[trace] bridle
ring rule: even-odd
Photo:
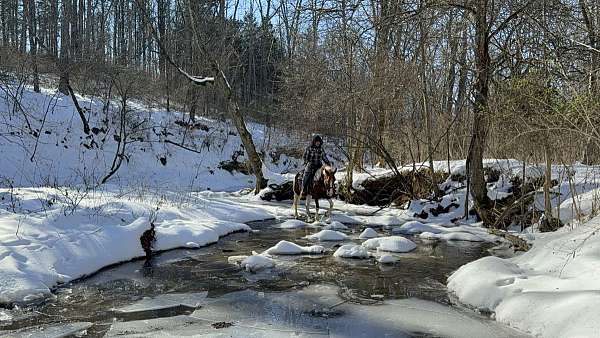
[[[326,192],[327,197],[333,197],[336,195],[335,180],[335,173],[327,170],[323,170],[323,180]]]

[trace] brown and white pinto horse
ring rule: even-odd
[[[301,196],[303,174],[300,172],[296,174],[293,185],[294,198],[293,205],[295,218],[298,219],[298,205],[300,198],[306,196],[306,203],[307,221],[311,222],[311,216],[309,208],[311,197],[315,200],[316,209],[315,220],[318,218],[319,212],[319,199],[327,199],[329,203],[329,208],[327,214],[326,212],[327,217],[331,217],[333,206],[333,202],[332,198],[336,196],[335,179],[335,173],[338,170],[325,164],[315,175],[312,186],[310,187],[309,192],[303,192],[303,195]]]

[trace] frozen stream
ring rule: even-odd
[[[378,265],[374,259],[358,260],[333,258],[332,252],[313,256],[279,256],[275,267],[254,275],[228,263],[227,256],[248,255],[253,251],[261,252],[284,238],[302,245],[309,243],[301,237],[319,230],[311,228],[295,230],[283,230],[272,227],[278,220],[250,223],[255,232],[234,234],[224,238],[217,244],[195,250],[176,250],[162,253],[149,264],[136,261],[105,269],[93,276],[64,286],[56,290],[56,297],[38,306],[19,309],[0,310],[0,336],[19,337],[57,337],[73,335],[158,337],[171,336],[268,337],[347,337],[352,336],[375,337],[401,337],[406,336],[429,337],[515,337],[521,334],[475,313],[451,306],[444,283],[448,274],[463,264],[487,254],[486,247],[478,243],[458,242],[417,242],[418,248],[414,252],[398,255],[401,260],[391,265]],[[356,237],[364,228],[350,226],[350,242],[361,243]],[[337,242],[323,244],[330,248],[344,243]]]

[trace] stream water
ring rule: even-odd
[[[2,311],[13,318],[0,322],[0,336],[68,336],[74,334],[96,337],[108,335],[161,336],[161,325],[171,330],[171,334],[182,336],[181,327],[203,327],[207,336],[263,336],[258,332],[223,331],[236,322],[236,314],[240,316],[241,304],[254,304],[257,308],[249,310],[262,318],[261,323],[277,317],[272,323],[287,322],[295,332],[295,336],[307,336],[324,334],[314,328],[328,327],[327,335],[345,336],[350,318],[344,324],[321,321],[336,312],[309,317],[322,317],[319,322],[302,321],[304,330],[298,328],[299,317],[305,316],[307,312],[290,306],[274,309],[270,308],[285,295],[290,303],[299,304],[307,298],[292,300],[309,287],[324,285],[328,297],[364,308],[377,306],[381,301],[415,299],[424,300],[441,307],[443,313],[457,312],[483,328],[498,324],[484,317],[451,307],[445,284],[448,275],[462,265],[488,254],[489,245],[465,242],[425,242],[413,239],[419,247],[411,253],[399,254],[400,260],[392,265],[377,264],[374,259],[359,260],[334,258],[329,251],[326,255],[279,256],[275,268],[253,274],[227,262],[228,255],[249,255],[253,251],[261,252],[284,239],[303,245],[308,243],[303,237],[319,230],[312,228],[284,231],[273,226],[282,220],[269,220],[249,224],[255,230],[247,233],[236,233],[223,238],[216,244],[193,250],[181,249],[162,253],[149,262],[134,261],[101,270],[97,274],[59,287],[52,298],[39,305]],[[422,329],[392,328],[380,328],[382,334],[417,336],[437,336],[440,331],[428,331],[427,321],[432,319],[423,319]],[[202,326],[192,314],[198,313],[200,307],[209,311],[203,315],[223,313],[222,317],[214,317],[211,326]],[[136,328],[116,329],[115,323],[141,323],[158,326],[151,332],[141,333]],[[350,227],[350,242],[360,243],[357,237],[363,227]],[[507,328],[495,329],[494,336],[518,335]],[[140,305],[127,311],[127,306],[149,300],[148,306]],[[174,295],[174,300],[151,299],[164,295]],[[333,250],[343,242],[322,244]],[[334,302],[323,309],[337,308]],[[335,324],[345,329],[334,331]],[[227,316],[231,322],[218,320]],[[305,330],[309,322],[313,331]],[[398,303],[407,308],[416,307]],[[348,307],[345,313],[354,313]],[[229,310],[223,311],[225,302]],[[170,324],[161,323],[168,318]],[[254,318],[254,331],[258,327]],[[314,301],[309,307],[315,310]],[[190,332],[205,332],[199,329]],[[196,298],[201,300],[197,305]]]

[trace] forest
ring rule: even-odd
[[[600,252],[600,3],[595,0],[0,0],[0,335],[49,334],[103,336],[223,335],[273,337],[289,335],[377,336],[508,337],[593,337],[599,333]],[[323,138],[316,147],[330,157],[307,187],[295,174],[310,172],[307,157],[317,134]],[[329,201],[319,213],[319,199]]]

